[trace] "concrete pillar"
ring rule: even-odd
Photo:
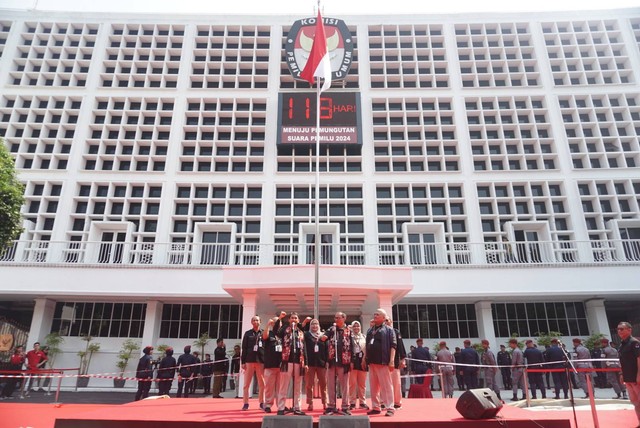
[[[158,301],[148,301],[146,309],[145,322],[141,343],[141,347],[150,346],[157,347],[158,343],[157,343],[159,336],[162,317],[163,304]]]
[[[29,333],[28,340],[25,344],[25,352],[31,350],[34,342],[41,342],[41,345],[44,346],[44,337],[51,332],[52,323],[56,302],[52,300],[44,298],[36,298],[35,301],[34,311]]]
[[[586,313],[590,334],[602,333],[608,336],[610,331],[604,303],[604,299],[593,299],[585,302]]]
[[[248,290],[243,293],[243,297],[242,304],[243,308],[242,325],[241,330],[243,336],[245,331],[252,328],[251,322],[251,318],[256,315],[256,306],[257,296],[255,290]],[[243,393],[242,386],[244,383],[244,374],[241,369],[239,376],[237,388],[237,397],[243,397]],[[261,320],[266,324],[267,320],[263,320],[261,316]],[[264,328],[264,324],[262,327]]]
[[[492,301],[480,301],[475,303],[476,316],[478,324],[478,329],[479,339],[487,339],[489,342],[492,349],[495,349],[499,347],[496,341],[496,337],[495,332],[491,308]]]
[[[383,309],[386,311],[388,316],[392,317],[392,308],[393,304],[392,300],[392,296],[391,292],[382,291],[378,291],[379,304],[379,308]]]

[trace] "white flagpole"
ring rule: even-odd
[[[317,87],[316,110],[316,146],[315,150],[316,154],[315,165],[315,233],[315,266],[314,289],[314,318],[319,320],[319,272],[321,252],[321,245],[319,221],[320,195],[320,92],[320,78],[316,78]]]

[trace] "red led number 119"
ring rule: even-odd
[[[332,119],[333,115],[333,102],[332,98],[326,97],[320,97],[320,120],[328,120]],[[304,109],[305,119],[309,120],[311,117],[311,106],[310,99],[311,98],[307,97],[304,99],[305,103]],[[288,114],[289,119],[293,119],[294,115],[294,97],[290,98],[289,97]]]

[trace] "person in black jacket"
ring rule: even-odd
[[[394,370],[391,375],[393,384],[394,406],[395,409],[400,409],[402,406],[402,400],[403,396],[401,375],[400,370],[406,367],[406,358],[407,354],[403,343],[401,334],[399,330],[393,327],[393,322],[391,317],[387,317],[386,324],[393,329],[396,335],[397,347],[394,360]]]
[[[227,363],[226,348],[224,342],[222,338],[218,338],[216,342],[217,346],[214,351],[213,374],[214,378],[213,385],[213,398],[223,398],[220,394],[222,387],[222,377],[224,373],[225,367],[226,361]]]
[[[239,387],[238,383],[241,364],[241,346],[236,344],[233,349],[234,349],[234,353],[231,357],[230,376],[231,376],[230,383],[230,388],[236,391],[236,397],[234,398],[239,398],[238,393]]]
[[[306,398],[308,406],[307,411],[313,411],[313,404],[315,380],[317,378],[319,386],[320,396],[324,410],[327,404],[327,378],[326,374],[327,350],[327,344],[321,340],[322,334],[318,319],[312,319],[310,323],[310,329],[304,333],[305,341],[305,346],[307,350],[308,362],[308,370],[305,377],[306,394]]]
[[[184,353],[179,357],[177,362],[178,368],[178,383],[177,398],[180,398],[184,388],[184,398],[188,398],[190,386],[194,375],[194,365],[196,362],[196,358],[191,353],[191,345],[184,346]]]
[[[264,380],[265,406],[264,411],[271,414],[271,407],[277,405],[276,400],[276,395],[278,390],[279,382],[280,368],[282,361],[282,346],[279,338],[273,329],[278,319],[275,318],[268,320],[267,327],[263,332],[262,338],[265,350],[263,358],[264,364]]]
[[[191,382],[191,385],[190,394],[195,394],[199,379],[201,376],[201,360],[199,357],[200,354],[196,351],[195,352],[194,350],[193,355],[196,361],[195,365],[196,364],[193,368],[194,376]]]
[[[174,350],[170,347],[165,350],[165,355],[160,361],[158,368],[158,374],[157,376],[159,380],[158,385],[159,395],[169,395],[172,383],[175,375],[176,367],[176,360],[173,356]]]
[[[153,351],[153,347],[148,346],[143,349],[143,354],[138,363],[136,371],[136,376],[138,379],[138,389],[134,400],[137,401],[148,397],[151,386],[151,380],[153,377],[153,368],[151,352]]]
[[[503,388],[506,390],[511,390],[511,358],[510,354],[506,350],[505,345],[501,344],[500,346],[500,350],[497,354],[497,363],[500,368],[503,384]]]
[[[264,409],[264,391],[263,356],[264,350],[262,338],[263,331],[260,328],[260,317],[256,315],[251,318],[252,328],[246,331],[243,336],[242,343],[241,362],[244,373],[243,398],[243,405],[242,410],[248,410],[249,406],[250,390],[249,388],[255,373],[259,389],[258,395],[260,408]]]
[[[527,368],[538,369],[543,368],[542,363],[544,363],[544,358],[543,354],[535,345],[531,339],[526,341],[526,348],[523,353],[526,360]],[[533,400],[537,398],[537,389],[540,389],[542,398],[546,398],[546,390],[543,381],[543,376],[541,372],[528,372],[528,376],[529,384]]]
[[[202,375],[202,379],[204,391],[204,395],[209,395],[211,392],[211,384],[213,372],[213,363],[211,359],[211,354],[205,354],[205,359],[201,367],[200,374]]]
[[[471,341],[466,339],[463,343],[464,347],[461,351],[460,363],[464,364],[460,369],[462,373],[465,385],[468,390],[477,388],[478,382],[478,375],[480,360],[478,353],[471,345]]]

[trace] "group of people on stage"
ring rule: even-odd
[[[406,373],[414,383],[432,382],[431,369],[437,374],[445,397],[453,397],[454,377],[458,379],[459,389],[477,389],[479,375],[482,371],[486,387],[492,389],[500,397],[497,374],[500,369],[504,387],[513,391],[513,400],[518,400],[518,388],[525,397],[523,376],[527,367],[531,396],[535,400],[540,389],[542,399],[547,397],[542,371],[531,370],[565,368],[569,364],[578,369],[592,368],[591,353],[578,338],[573,339],[573,359],[557,338],[552,338],[550,345],[543,352],[530,340],[525,340],[525,349],[521,351],[518,339],[508,340],[509,352],[500,344],[501,349],[495,356],[488,340],[481,340],[482,349],[479,354],[468,339],[464,341],[464,347],[451,353],[445,341],[438,342],[438,351],[433,356],[420,338],[407,355],[400,332],[393,327],[393,321],[383,309],[376,309],[366,333],[358,321],[348,324],[344,312],[336,312],[333,326],[322,332],[319,320],[308,317],[301,321],[297,312],[282,313],[267,321],[263,329],[260,316],[251,317],[252,328],[244,333],[240,349],[236,349],[233,359],[244,373],[242,410],[249,410],[250,384],[255,378],[258,388],[259,408],[269,413],[305,415],[301,403],[303,382],[306,389],[307,411],[313,411],[313,398],[320,397],[325,414],[349,414],[357,407],[368,410],[369,415],[382,414],[390,417],[402,406],[403,388],[401,374]],[[628,388],[631,401],[638,401],[638,394],[630,390],[627,385],[638,385],[630,378],[640,377],[636,361],[635,371],[628,368],[633,362],[633,354],[640,359],[640,346],[630,345],[629,356],[622,355],[627,342],[639,343],[629,335],[623,338],[620,354],[605,337],[601,341],[600,352],[607,368],[621,369],[606,374],[618,398],[626,398]],[[184,354],[175,360],[172,349],[168,349],[158,367],[159,389],[161,394],[168,394],[176,369],[178,373],[178,396],[188,396],[194,372],[202,365],[186,346]],[[227,359],[223,340],[218,338],[212,368],[214,398],[220,397]],[[552,375],[556,399],[560,398],[561,390],[568,399],[570,373],[555,370]],[[139,362],[137,378],[152,378],[151,347],[146,347]],[[588,398],[587,377],[594,373],[577,370],[577,383]],[[148,396],[149,382],[139,390],[136,399]],[[365,394],[367,378],[369,382],[371,409],[367,404]],[[628,323],[620,323],[619,333],[631,328]],[[287,407],[290,387],[293,392],[291,407]]]
[[[370,327],[365,333],[357,320],[348,325],[346,315],[342,312],[335,313],[334,325],[322,332],[318,320],[308,317],[301,321],[298,314],[281,312],[279,316],[268,320],[263,330],[259,316],[252,317],[252,328],[243,334],[241,361],[244,370],[243,403],[242,410],[249,410],[249,388],[253,375],[257,375],[259,402],[260,408],[269,413],[276,409],[278,415],[289,413],[304,415],[302,407],[302,389],[303,381],[306,388],[307,411],[312,411],[316,383],[325,414],[338,414],[349,415],[356,406],[368,410],[368,414],[380,414],[384,408],[386,416],[392,416],[397,408],[401,407],[400,378],[399,370],[406,356],[399,331],[393,328],[391,320],[383,309],[377,309]],[[367,371],[370,384],[372,408],[367,405],[365,394]],[[291,407],[287,407],[288,392],[291,385],[293,392]]]

